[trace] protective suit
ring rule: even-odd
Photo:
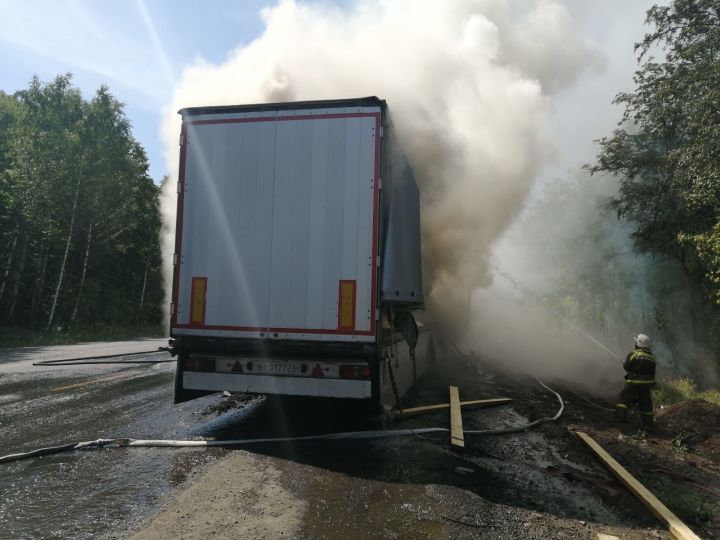
[[[650,342],[646,335],[640,334],[635,338],[636,344],[635,350],[627,355],[623,365],[626,372],[625,379],[625,385],[618,397],[618,401],[616,405],[616,412],[619,420],[626,422],[629,408],[638,405],[644,426],[651,428],[654,424],[653,415],[652,391],[655,386],[656,361],[650,349]]]

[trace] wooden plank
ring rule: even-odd
[[[600,533],[596,533],[596,540],[621,540],[617,536]]]
[[[616,477],[662,521],[666,524],[671,533],[680,540],[699,540],[699,537],[676,516],[658,499],[611,456],[590,436],[582,432],[575,432],[582,441],[597,455]]]
[[[458,388],[455,386],[449,386],[450,396],[450,413],[451,435],[451,446],[457,449],[464,448],[464,437]]]
[[[451,406],[448,402],[444,404],[430,405],[404,409],[398,412],[398,415],[402,416],[421,413],[430,412],[447,409]],[[472,406],[492,406],[510,403],[513,399],[509,398],[492,398],[492,399],[461,401],[460,404],[461,407]]]

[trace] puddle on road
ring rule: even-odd
[[[176,449],[136,448],[80,451],[0,465],[0,538],[71,538],[124,537],[128,530],[154,512],[172,490],[185,480],[190,471],[216,459],[225,453],[223,449],[181,448]],[[234,410],[218,416],[203,416],[200,411],[216,406],[222,396],[210,396],[181,405],[172,405],[173,369],[164,366],[127,373],[124,380],[89,386],[77,392],[50,394],[46,389],[64,384],[67,378],[34,376],[34,381],[0,379],[0,395],[15,384],[27,390],[25,408],[18,400],[0,407],[0,455],[71,442],[118,436],[138,438],[191,438],[211,435],[236,420],[240,413]]]

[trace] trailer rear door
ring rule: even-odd
[[[380,106],[185,115],[183,124],[178,205],[178,227],[173,298],[173,336],[186,334],[287,339],[347,341],[374,341],[376,326],[379,180],[380,160]]]

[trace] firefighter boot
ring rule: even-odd
[[[616,419],[621,422],[626,422],[628,414],[628,406],[622,403],[617,403],[615,409]]]

